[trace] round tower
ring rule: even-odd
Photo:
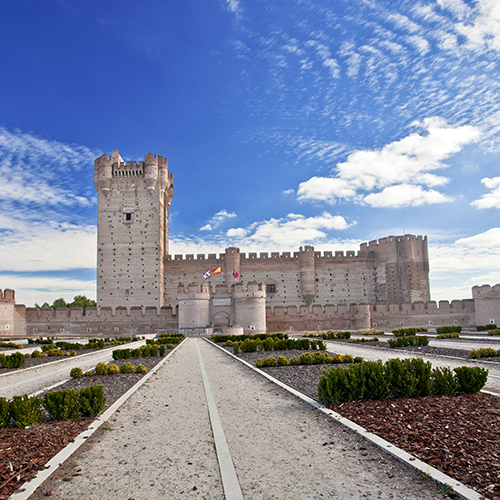
[[[153,153],[149,153],[145,155],[145,159],[144,176],[148,192],[152,193],[155,189],[158,181],[158,161],[156,155],[153,155]]]
[[[310,306],[316,295],[316,286],[315,263],[315,256],[314,247],[307,244],[304,248],[300,247],[299,259],[300,267],[300,275],[301,293],[304,300],[307,305]]]
[[[233,294],[235,306],[235,315],[236,323],[242,327],[245,334],[261,334],[266,333],[266,283],[248,282],[246,289],[241,282],[233,286]]]
[[[95,160],[94,167],[94,184],[98,193],[101,192],[105,194],[109,193],[111,188],[113,175],[112,174],[112,165],[116,162],[123,161],[120,156],[118,151],[113,151],[112,155],[108,159],[108,155],[105,154]]]
[[[209,323],[210,289],[208,285],[204,284],[200,286],[192,283],[187,286],[181,285],[177,288],[177,295],[179,310],[179,328],[205,328]]]
[[[225,273],[226,283],[228,291],[231,291],[231,286],[239,279],[241,275],[240,268],[240,249],[235,247],[225,248]]]

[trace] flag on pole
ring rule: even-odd
[[[233,275],[236,281],[237,277],[238,279],[239,274],[235,269],[233,266]]]
[[[208,268],[206,273],[203,276],[203,277],[206,281],[209,277],[210,279],[210,269]]]
[[[221,272],[221,267],[219,266],[217,267],[213,270],[213,273],[214,275],[222,273]]]

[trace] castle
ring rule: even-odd
[[[84,310],[78,308],[41,310],[15,305],[13,290],[6,290],[0,300],[0,336],[24,331],[27,335],[117,335],[142,334],[158,330],[218,328],[235,333],[295,330],[366,329],[388,329],[401,327],[458,324],[464,326],[500,322],[500,286],[473,287],[473,299],[435,303],[430,300],[427,238],[413,235],[391,236],[360,245],[359,251],[316,252],[309,244],[292,253],[241,253],[238,248],[226,248],[223,254],[171,256],[169,252],[169,209],[173,196],[173,176],[168,170],[168,159],[148,153],[143,162],[124,162],[117,150],[110,155],[103,155],[94,161],[94,183],[98,197],[97,285],[97,307]]]

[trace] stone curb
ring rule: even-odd
[[[26,482],[8,498],[15,500],[27,500],[41,484],[67,459],[103,424],[142,386],[174,353],[186,340],[185,339],[177,346],[143,377],[116,401],[90,425],[87,429],[77,436],[73,442],[69,444],[58,453],[45,465],[45,469],[38,472],[34,478]]]
[[[428,476],[435,481],[447,487],[451,487],[456,494],[461,498],[465,500],[483,500],[485,497],[454,479],[406,452],[378,436],[368,431],[357,424],[329,409],[313,399],[288,386],[270,375],[231,353],[222,347],[207,339],[204,339],[208,342],[269,380],[306,402],[332,419],[353,431],[392,455],[399,460]]]

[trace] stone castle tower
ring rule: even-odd
[[[147,154],[144,162],[124,162],[118,151],[113,151],[112,156],[103,155],[95,160],[94,173],[94,184],[98,194],[98,243],[97,276],[97,304],[114,308],[120,306],[164,306],[164,257],[168,255],[169,209],[173,194],[173,175],[168,172],[168,160],[162,156]]]

